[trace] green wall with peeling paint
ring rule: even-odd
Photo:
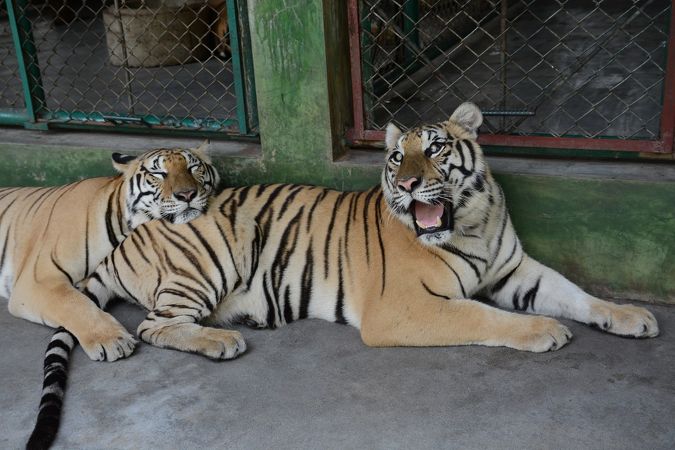
[[[346,41],[346,16],[339,3],[328,0],[249,0],[248,5],[262,153],[260,157],[214,157],[226,185],[281,181],[319,184],[341,189],[361,189],[378,182],[378,167],[333,162],[346,151],[342,140],[343,132],[350,120],[348,47]],[[504,188],[515,225],[528,252],[596,294],[611,297],[675,303],[675,183],[637,182],[496,174]],[[109,149],[0,143],[0,185],[55,185],[86,177],[112,173]]]

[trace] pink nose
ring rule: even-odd
[[[174,194],[178,199],[186,202],[190,202],[196,195],[198,190],[194,189],[188,189],[183,191],[182,191],[174,193]]]
[[[411,177],[404,180],[401,180],[397,181],[397,184],[400,189],[402,189],[407,192],[412,192],[420,183],[419,179],[415,177]]]

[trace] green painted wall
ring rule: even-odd
[[[338,3],[327,0],[248,0],[248,6],[257,95],[262,156],[258,158],[214,157],[226,185],[281,181],[319,184],[341,189],[362,189],[377,183],[380,171],[377,167],[335,164],[333,158],[344,153],[343,132],[350,119],[348,71],[345,37],[345,16]],[[598,295],[675,303],[675,183],[648,183],[506,175],[496,175],[504,187],[514,222],[528,252]],[[55,185],[86,177],[111,173],[108,149],[57,148],[46,145],[19,145],[0,143],[0,185]]]
[[[650,301],[675,303],[675,183],[641,182],[602,180],[584,180],[554,177],[499,175],[498,179],[503,186],[514,224],[528,253],[556,269],[595,294],[606,297],[632,298]]]
[[[299,0],[292,2],[281,0],[248,0],[252,52],[254,60],[258,110],[263,157],[259,164],[259,172],[265,180],[320,184],[333,187],[357,189],[369,185],[378,176],[374,168],[344,167],[333,164],[334,157],[344,152],[342,137],[350,118],[350,87],[348,81],[348,49],[345,32],[346,15],[338,2],[315,0]]]
[[[559,271],[595,294],[605,297],[638,299],[646,301],[675,303],[675,183],[596,180],[502,174],[495,174],[505,191],[513,221],[527,251],[536,258]],[[111,174],[110,151],[103,149],[52,148],[45,146],[12,146],[0,143],[0,185],[48,185],[61,184],[88,176]],[[311,182],[343,189],[361,189],[378,183],[379,170],[373,167],[348,169],[325,163],[324,167],[298,159],[296,168],[290,163],[270,163],[266,170],[261,169],[262,160],[255,158],[216,158],[215,162],[227,185],[236,185],[275,181],[294,181]]]

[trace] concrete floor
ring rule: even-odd
[[[61,429],[55,449],[336,448],[581,449],[675,449],[675,307],[649,306],[661,324],[662,336],[652,340],[632,340],[613,337],[575,323],[568,323],[576,336],[569,346],[555,353],[531,354],[500,348],[416,348],[375,349],[364,347],[355,328],[318,321],[303,321],[275,331],[243,330],[249,346],[248,352],[235,361],[217,363],[195,355],[159,349],[142,344],[131,358],[113,363],[92,363],[80,349],[75,352]],[[0,333],[3,346],[0,368],[0,449],[22,448],[33,424],[41,381],[42,354],[51,333],[47,328],[12,318],[3,306],[0,310]],[[112,311],[131,330],[142,318],[142,312],[129,305],[117,305]]]

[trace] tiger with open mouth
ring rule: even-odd
[[[341,192],[320,187],[282,184],[226,188],[214,200],[207,213],[183,225],[154,221],[141,225],[101,263],[83,285],[83,292],[103,308],[112,297],[120,296],[150,311],[137,330],[138,337],[151,345],[198,353],[213,359],[232,359],[246,350],[246,344],[240,332],[203,325],[241,322],[254,327],[278,327],[304,318],[319,318],[356,327],[367,346],[431,346],[470,345],[503,346],[534,352],[557,351],[571,340],[572,334],[566,326],[546,315],[572,319],[617,335],[633,337],[655,337],[659,332],[657,321],[646,308],[611,303],[589,295],[556,272],[525,254],[510,220],[502,190],[492,176],[475,137],[483,116],[475,105],[465,102],[443,123],[418,127],[404,133],[391,124],[386,131],[387,154],[380,185],[364,192]],[[474,300],[487,297],[504,310]],[[517,314],[504,309],[530,312],[534,315]]]
[[[246,349],[240,332],[202,326],[203,320],[224,324],[239,320],[260,327],[275,327],[311,316],[359,327],[364,343],[375,346],[436,346],[473,344],[508,347],[537,352],[556,350],[567,344],[573,335],[565,325],[544,315],[570,318],[622,336],[649,337],[658,335],[658,325],[652,314],[642,307],[612,304],[589,295],[555,271],[535,261],[524,252],[510,220],[502,190],[491,175],[476,139],[483,115],[475,105],[465,102],[443,123],[419,127],[403,133],[392,124],[386,130],[387,155],[380,186],[364,192],[341,192],[318,187],[295,185],[263,185],[224,189],[206,214],[183,226],[157,222],[142,225],[96,269],[84,286],[84,292],[103,306],[113,296],[125,297],[150,311],[137,330],[139,338],[154,345],[199,353],[215,359],[231,359]],[[473,299],[485,296],[503,308],[532,312],[538,315],[514,314]]]

